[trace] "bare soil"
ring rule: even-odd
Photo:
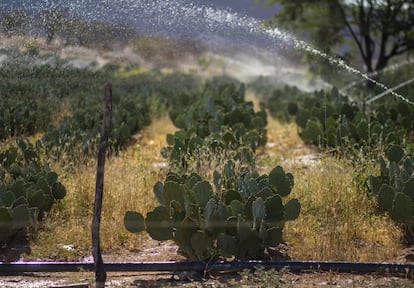
[[[211,275],[202,275],[190,272],[176,274],[169,272],[156,273],[144,272],[109,272],[107,279],[107,287],[293,287],[297,288],[314,287],[353,287],[414,288],[414,282],[408,275],[374,274],[354,274],[327,272],[304,271],[303,273],[292,273],[288,271],[253,271],[237,273],[218,273]],[[94,276],[93,272],[80,271],[76,273],[27,273],[16,275],[0,275],[0,287],[67,287],[76,288],[93,287]],[[140,250],[132,251],[125,250],[107,251],[103,256],[105,262],[133,262],[156,261],[185,261],[184,257],[179,253],[178,248],[172,241],[160,242],[148,238]],[[402,255],[392,262],[409,263],[414,263],[414,246],[401,251]],[[22,247],[18,248],[9,247],[0,251],[3,262],[5,254],[12,255],[14,259],[8,259],[16,261],[17,252],[27,252],[27,248]],[[88,262],[93,261],[92,256],[87,256],[78,260]],[[25,241],[18,242],[20,246]]]

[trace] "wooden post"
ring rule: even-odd
[[[104,169],[110,128],[112,112],[112,87],[110,83],[105,85],[104,92],[104,115],[98,154],[97,164],[96,185],[94,207],[93,217],[91,229],[92,233],[92,253],[94,260],[96,287],[98,288],[105,287],[106,278],[106,274],[100,248],[100,224],[103,196],[104,174]]]

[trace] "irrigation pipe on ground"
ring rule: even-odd
[[[246,269],[253,269],[256,267],[262,267],[266,269],[274,269],[279,270],[286,267],[292,272],[313,271],[332,271],[346,273],[371,273],[375,272],[384,273],[390,273],[414,275],[414,264],[387,263],[375,262],[353,262],[331,261],[234,261],[232,262],[215,262],[211,263],[201,262],[109,262],[104,264],[106,272],[159,272],[200,271],[220,271],[224,272],[239,271]],[[0,273],[50,272],[67,272],[94,271],[94,263],[90,262],[0,262]]]

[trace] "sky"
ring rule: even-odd
[[[252,17],[259,19],[266,19],[272,17],[277,10],[275,6],[267,8],[263,1],[251,0],[190,0],[186,2],[191,2],[197,5],[203,5],[220,8],[221,9],[226,9]],[[69,2],[75,2],[77,1],[65,0],[0,0],[0,7],[36,7],[39,9],[61,5],[67,6]],[[95,0],[84,0],[79,2],[88,3],[88,7],[93,7],[95,3],[111,2],[115,3],[119,1],[115,1]],[[160,0],[132,0],[132,2],[139,2],[158,1]],[[163,0],[167,2],[172,2],[175,0]]]
[[[255,0],[0,0],[0,7],[5,8],[15,7],[24,8],[36,14],[49,10],[67,8],[72,13],[88,19],[126,24],[143,34],[157,34],[165,36],[191,38],[198,39],[222,46],[220,42],[224,39],[229,43],[240,45],[259,45],[264,46],[269,45],[274,46],[274,40],[257,31],[263,20],[271,18],[276,11],[276,7],[265,7],[264,3],[259,3]]]
[[[278,8],[274,6],[272,7],[268,7],[261,1],[259,2],[255,0],[193,0],[194,3],[201,3],[210,5],[214,7],[230,9],[235,12],[245,14],[248,16],[260,19],[265,19],[270,18],[274,15]]]

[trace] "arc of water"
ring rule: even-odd
[[[383,72],[394,71],[404,66],[414,63],[414,58],[409,58],[409,59],[401,63],[397,63],[389,66],[381,70],[375,71],[367,74],[369,77],[373,77]],[[359,79],[354,81],[353,81],[339,89],[340,94],[341,93],[345,93],[345,91],[360,83],[366,79]]]
[[[217,9],[204,5],[197,5],[186,0],[164,1],[131,0],[103,1],[105,5],[94,5],[92,11],[89,1],[79,0],[68,1],[66,0],[60,0],[69,6],[71,11],[82,11],[79,13],[88,18],[103,17],[108,10],[112,11],[110,19],[119,18],[128,14],[117,13],[108,8],[106,4],[113,3],[113,9],[120,9],[119,6],[123,9],[140,9],[141,15],[147,15],[146,19],[152,26],[163,25],[167,31],[174,26],[197,31],[197,35],[203,35],[202,31],[213,32],[219,31],[223,26],[227,29],[232,29],[248,35],[270,37],[270,40],[280,40],[287,44],[291,44],[295,48],[320,57],[327,60],[331,64],[357,75],[371,82],[392,94],[394,96],[414,106],[413,102],[399,94],[391,90],[383,84],[371,78],[366,74],[348,65],[343,60],[338,59],[318,50],[308,43],[298,39],[290,33],[277,28],[269,28],[263,27],[262,22],[256,19],[223,9]],[[46,6],[40,6],[44,9],[47,6],[50,6],[50,0],[43,0]],[[160,16],[159,11],[163,11],[164,14]],[[232,32],[228,32],[225,36],[229,36]]]
[[[414,82],[414,78],[412,78],[399,84],[375,96],[367,101],[367,104],[369,104],[385,96],[393,91],[405,86],[413,82]],[[407,99],[407,101],[404,101],[414,106],[414,102]]]
[[[387,92],[407,103],[414,106],[414,102],[410,100],[398,93],[389,88],[385,85],[369,77],[367,74],[360,71],[359,70],[348,65],[342,60],[329,55],[328,54],[318,50],[308,43],[304,41],[296,39],[295,37],[289,34],[278,29],[266,29],[265,31],[271,36],[284,40],[292,41],[295,48],[303,49],[304,51],[321,57],[329,61],[329,63],[333,64],[350,72],[360,76],[368,81],[373,83],[383,89]]]

